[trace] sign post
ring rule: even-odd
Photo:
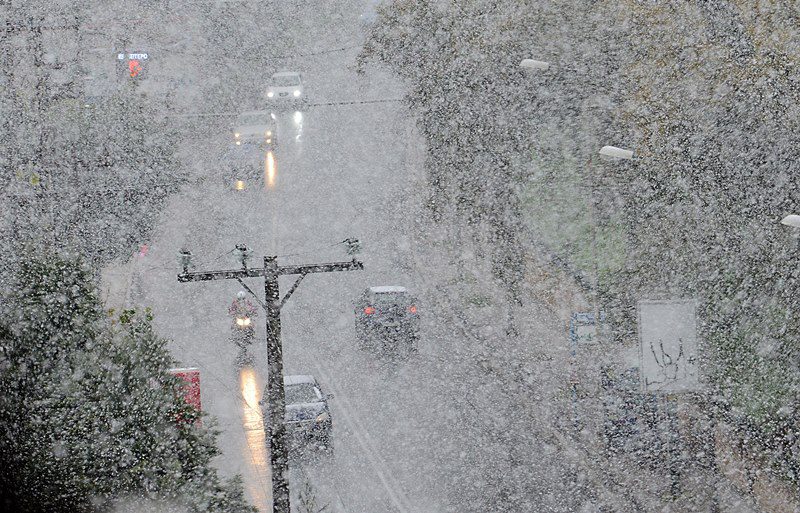
[[[578,411],[578,387],[580,383],[578,376],[577,351],[579,345],[596,345],[599,341],[598,335],[600,326],[595,326],[595,317],[594,313],[574,312],[570,319],[569,329],[571,362],[571,370],[569,382],[572,397],[573,409],[573,425],[576,432],[580,431],[581,427]],[[604,320],[604,315],[600,312],[599,316],[601,324]]]

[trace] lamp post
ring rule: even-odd
[[[586,162],[585,167],[588,173],[589,203],[589,221],[591,228],[591,240],[593,287],[591,298],[593,312],[591,316],[594,329],[594,342],[598,344],[601,340],[600,322],[599,273],[597,239],[598,224],[597,220],[596,181],[594,166],[594,159],[598,156],[605,160],[633,160],[633,152],[622,148],[606,145],[601,148],[597,154],[592,153]],[[532,73],[544,73],[551,69],[551,64],[546,61],[529,58],[520,60],[519,67]],[[580,425],[577,407],[577,378],[575,374],[571,380],[574,411],[574,419],[573,424],[576,432],[580,431]],[[571,333],[571,365],[573,369],[573,373],[577,373],[577,350],[578,342],[576,333]],[[558,65],[559,68],[572,72],[579,72],[575,68]]]
[[[599,253],[597,247],[597,231],[598,231],[596,194],[597,190],[593,162],[593,155],[589,159],[588,166],[590,186],[590,222],[592,229],[592,256],[594,280],[593,301],[593,312],[596,342],[600,342],[599,282]],[[634,157],[632,151],[612,146],[603,146],[598,153],[601,158],[608,160],[630,160]]]

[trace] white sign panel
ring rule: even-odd
[[[595,321],[593,313],[576,313],[572,315],[570,322],[570,336],[572,342],[581,345],[597,344],[598,327],[595,326]],[[601,313],[600,317],[601,323],[605,319]]]
[[[127,60],[147,60],[150,56],[146,53],[127,53]],[[117,53],[117,60],[124,60],[126,57],[126,53]]]
[[[638,324],[640,347],[640,379],[643,392],[654,392],[671,393],[692,391],[698,389],[696,313],[696,302],[692,300],[669,300],[659,301],[644,300],[638,302]]]

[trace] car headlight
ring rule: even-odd
[[[236,322],[238,326],[240,326],[245,327],[250,325],[251,321],[252,320],[248,317],[237,317]]]
[[[236,133],[234,134],[235,138],[239,138],[241,135],[240,133]]]
[[[241,141],[237,140],[236,143],[236,145],[241,145]]]
[[[269,91],[267,94],[267,97],[272,98],[274,96],[274,92],[273,91]]]
[[[293,93],[293,94],[295,97],[299,97],[301,95],[301,91],[299,90],[295,90]]]
[[[330,416],[328,412],[324,412],[322,413],[316,417],[316,422],[318,423],[322,423],[327,422],[330,418]]]
[[[265,135],[269,137],[272,136],[272,132],[269,130],[265,132]]]

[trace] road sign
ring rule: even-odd
[[[570,321],[570,339],[573,344],[588,345],[598,344],[597,330],[595,326],[595,318],[593,313],[587,313],[577,312],[572,314]],[[600,318],[601,325],[605,318],[602,312]]]
[[[637,305],[640,351],[640,385],[643,392],[654,392],[671,393],[693,391],[698,389],[696,316],[696,300],[641,300]]]
[[[150,57],[147,53],[141,52],[136,52],[132,53],[117,53],[117,60],[125,60],[126,58],[129,60],[146,60]]]

